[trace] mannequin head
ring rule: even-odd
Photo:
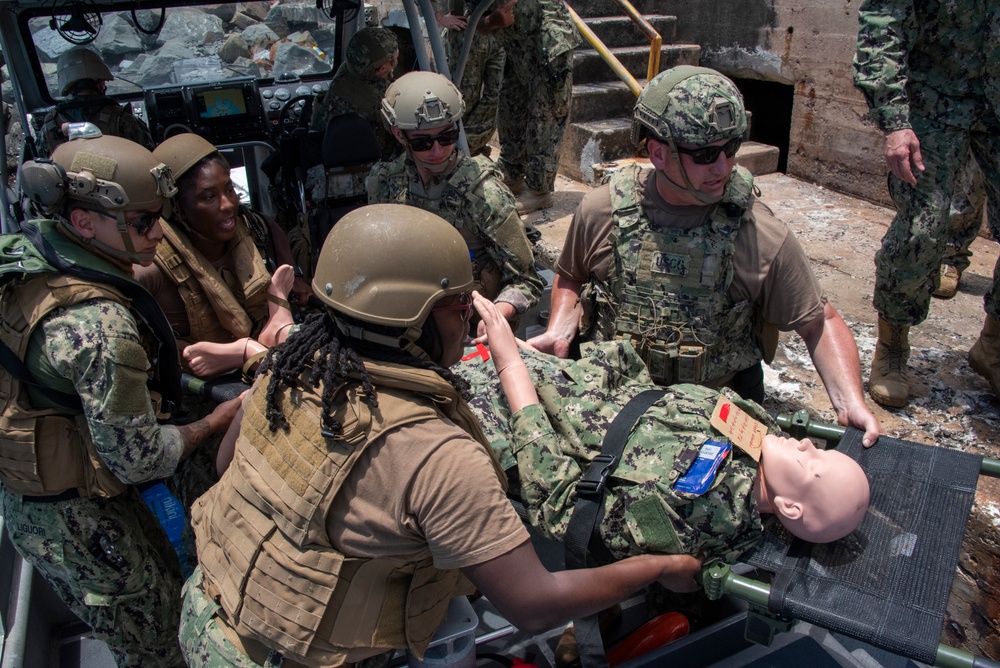
[[[768,435],[764,438],[761,449],[762,454],[754,489],[760,511],[774,513],[785,528],[797,537],[816,543],[832,542],[849,534],[859,525],[867,510],[870,493],[867,477],[857,462],[841,452],[817,449],[809,439],[799,440]]]

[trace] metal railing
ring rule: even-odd
[[[637,98],[641,92],[643,88],[619,60],[567,2],[568,9],[575,24],[584,37]],[[659,73],[662,37],[653,27],[634,7],[628,0],[614,0],[631,20],[650,41],[650,51],[647,66],[647,82]]]

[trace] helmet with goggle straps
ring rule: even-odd
[[[19,175],[23,193],[42,214],[59,215],[68,203],[77,203],[79,208],[100,210],[115,214],[119,231],[125,243],[126,253],[102,249],[133,262],[144,260],[134,249],[124,215],[127,211],[160,211],[169,214],[170,198],[176,194],[176,187],[168,167],[160,161],[145,147],[123,138],[112,136],[101,136],[90,139],[75,139],[58,146],[51,158],[28,161],[23,164]]]
[[[415,343],[434,304],[443,297],[468,291],[473,285],[472,268],[468,248],[462,236],[450,223],[428,211],[401,204],[374,204],[353,210],[340,219],[327,236],[320,253],[312,285],[314,293],[329,309],[339,328],[348,336],[404,349],[418,357],[427,356]],[[394,336],[383,333],[386,327],[398,329],[401,334]],[[338,314],[349,316],[357,325],[338,318]],[[366,328],[365,324],[378,326],[377,331]]]

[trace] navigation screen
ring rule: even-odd
[[[246,114],[247,109],[241,88],[226,89],[214,90],[197,93],[196,98],[200,118],[215,118]]]

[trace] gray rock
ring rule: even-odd
[[[231,25],[242,31],[259,24],[258,20],[240,12],[236,12],[231,22]]]
[[[237,10],[235,4],[202,5],[201,8],[205,11],[218,17],[225,23],[231,22]]]
[[[254,46],[256,50],[260,48],[266,48],[259,45],[264,42],[266,46],[280,39],[279,35],[273,30],[265,24],[257,24],[247,28],[242,32],[242,36],[246,43]]]
[[[182,39],[175,39],[164,44],[157,52],[153,53],[140,55],[129,67],[123,70],[123,74],[130,79],[141,82],[145,86],[161,85],[179,82],[174,76],[174,68],[176,64],[191,58],[191,49]]]
[[[312,50],[290,42],[281,42],[277,47],[272,75],[276,77],[288,73],[299,75],[321,74],[329,72],[330,66],[324,61]]]
[[[246,42],[240,34],[231,34],[219,49],[217,54],[224,63],[231,64],[241,57],[246,57],[249,53],[249,48]]]
[[[62,53],[75,46],[64,39],[55,31],[47,28],[41,29],[33,34],[32,39],[42,62],[49,62],[54,63]]]
[[[267,2],[249,2],[247,3],[240,3],[238,11],[259,21],[263,21],[267,16],[270,10],[270,4]]]
[[[120,56],[128,54],[143,52],[143,45],[134,26],[120,15],[114,15],[105,21],[104,25],[94,44],[105,56],[112,55]]]
[[[160,44],[165,44],[170,41],[179,39],[189,44],[203,44],[207,33],[224,33],[222,20],[216,16],[194,8],[178,8],[168,10],[167,18],[159,37]]]
[[[269,28],[281,38],[283,38],[288,35],[290,31],[288,23],[284,16],[282,6],[276,4],[268,13],[264,21]]]

